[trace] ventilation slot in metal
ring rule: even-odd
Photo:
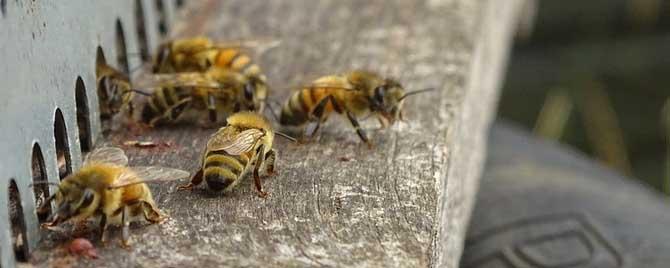
[[[33,187],[36,203],[36,207],[40,207],[45,201],[49,195],[49,185],[44,183],[48,181],[44,159],[41,148],[36,142],[33,147],[32,154],[31,166],[33,183]],[[47,211],[36,211],[37,216],[40,222],[44,222],[48,216],[51,212],[51,207],[46,205]]]
[[[62,113],[59,107],[56,111],[54,121],[54,133],[56,149],[57,157],[57,164],[58,168],[59,176],[61,180],[72,172],[70,149],[68,139],[66,126],[64,118]]]
[[[83,81],[81,77],[77,77],[75,88],[75,94],[76,110],[79,139],[81,151],[83,153],[90,151],[92,147],[92,136],[90,127],[90,123],[88,101],[87,95],[86,88]]]
[[[26,230],[22,205],[19,190],[14,179],[10,179],[8,192],[9,194],[9,208],[11,223],[12,243],[15,254],[15,259],[19,261],[27,261],[29,252],[26,235]]]
[[[135,0],[135,19],[137,28],[137,32],[139,44],[139,50],[140,48],[139,54],[142,60],[143,61],[147,61],[150,57],[149,52],[147,35],[146,30],[146,24],[144,14],[144,10],[142,0]]]
[[[128,62],[126,42],[124,30],[121,21],[117,18],[116,25],[116,46],[117,58],[120,68],[123,72],[127,74],[130,68]]]
[[[165,6],[162,0],[155,0],[156,10],[157,8],[158,14],[158,29],[161,36],[162,37],[168,36],[167,35],[169,31],[167,23],[167,17],[166,13]]]

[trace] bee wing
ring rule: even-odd
[[[156,182],[165,182],[187,178],[190,176],[189,172],[183,170],[157,166],[135,166],[129,168],[130,172],[125,172],[120,175],[114,183],[108,186],[108,189],[115,189],[141,183]]]
[[[84,166],[93,163],[107,163],[122,166],[126,166],[128,163],[128,159],[123,150],[119,148],[115,147],[103,147],[94,150],[87,155],[84,161]]]
[[[219,88],[223,87],[220,83],[208,78],[202,73],[193,72],[195,73],[160,74],[146,75],[137,80],[133,87],[136,89],[150,89],[162,87],[189,87],[212,88]]]
[[[211,47],[214,49],[242,48],[251,48],[262,51],[277,47],[281,44],[281,40],[269,38],[259,38],[255,39],[244,40],[230,41],[219,41]]]
[[[356,91],[356,89],[355,88],[345,87],[339,85],[325,84],[317,83],[319,84],[312,84],[300,87],[299,89],[303,90],[306,89],[310,90],[325,89],[332,89],[341,90],[352,91]]]
[[[215,136],[208,142],[207,146],[208,150],[213,151],[219,151],[223,150],[229,154],[234,155],[239,155],[243,153],[251,151],[254,147],[258,140],[266,134],[262,131],[257,129],[248,129],[237,133],[232,133],[225,135],[219,135]]]

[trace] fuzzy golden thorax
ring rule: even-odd
[[[91,164],[84,167],[77,172],[67,177],[59,184],[59,188],[55,198],[57,210],[50,216],[50,220],[54,225],[70,219],[77,220],[83,220],[93,215],[100,207],[104,201],[109,201],[110,194],[120,196],[121,193],[116,194],[117,190],[112,191],[107,190],[107,186],[111,184],[118,175],[123,171],[123,167],[105,164]]]
[[[272,147],[274,136],[274,132],[272,126],[266,118],[261,115],[257,113],[248,111],[239,112],[232,115],[227,118],[227,125],[238,128],[243,130],[253,128],[263,130],[265,133],[265,135],[262,142],[265,146],[265,150],[269,151]]]
[[[203,36],[197,36],[197,37],[182,39],[177,39],[173,41],[171,47],[173,52],[180,53],[193,54],[211,48],[213,45],[212,41],[208,38]]]
[[[203,71],[207,66],[198,55],[206,51],[212,47],[212,41],[205,37],[193,37],[195,38],[179,39],[166,42],[159,46],[158,53],[154,61],[153,69],[154,73],[167,73],[189,71]]]

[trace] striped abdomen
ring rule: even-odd
[[[261,73],[260,67],[252,62],[251,58],[240,50],[238,49],[229,48],[225,49],[221,49],[217,55],[215,61],[214,66],[224,68],[231,69],[244,75],[261,77],[262,80],[265,80],[264,76]]]
[[[146,122],[150,122],[156,118],[165,117],[165,119],[173,120],[177,119],[176,117],[182,112],[177,109],[174,109],[176,105],[183,102],[186,98],[190,97],[189,89],[174,87],[162,87],[155,90],[147,102],[142,111],[142,121]],[[165,115],[169,109],[174,115]]]
[[[239,178],[243,176],[246,170],[250,157],[248,154],[236,155],[230,155],[223,151],[211,151],[207,153],[203,163],[203,176],[209,188],[215,191],[230,190],[239,180]]]
[[[292,95],[282,108],[280,119],[280,123],[284,125],[301,125],[307,122],[310,113],[318,103],[328,96],[332,94],[339,103],[342,103],[341,94],[337,94],[339,89],[327,88],[304,88],[292,94]],[[333,110],[332,104],[328,103],[324,113],[324,117],[327,117],[329,113]]]

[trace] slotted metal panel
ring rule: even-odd
[[[99,117],[95,78],[95,60],[98,47],[103,51],[108,63],[121,69],[132,68],[141,64],[140,52],[152,53],[160,39],[166,35],[177,8],[184,1],[162,0],[126,0],[120,1],[86,0],[49,1],[0,0],[0,126],[0,201],[0,262],[3,267],[15,267],[15,245],[19,245],[19,251],[28,256],[39,241],[39,223],[35,207],[39,197],[31,185],[35,179],[58,183],[60,176],[80,167],[82,153],[90,149],[98,138],[101,126]],[[59,160],[63,167],[59,172]]]

